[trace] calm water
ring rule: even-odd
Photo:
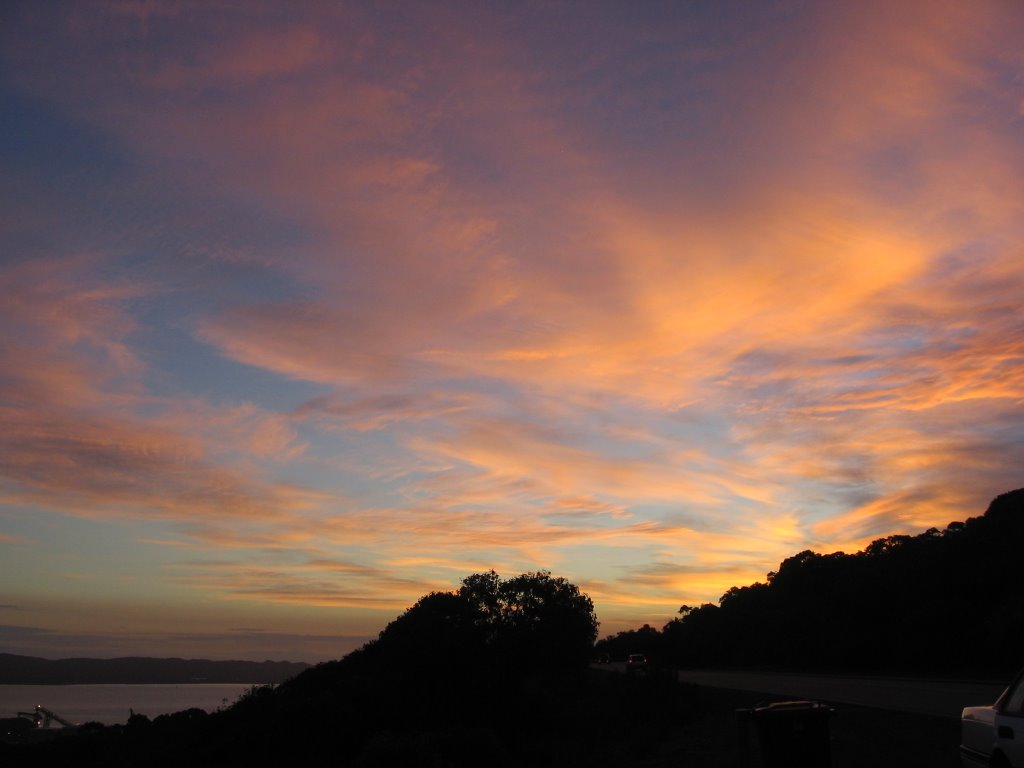
[[[232,703],[251,686],[246,684],[153,684],[146,685],[0,685],[0,717],[14,717],[18,711],[31,712],[38,703],[73,723],[96,721],[109,725],[126,722],[131,711],[153,718],[159,715],[197,707],[209,712]]]

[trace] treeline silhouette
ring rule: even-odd
[[[665,741],[665,734],[683,726],[694,714],[694,692],[667,675],[636,679],[594,671],[588,667],[598,626],[591,599],[570,582],[546,572],[524,574],[505,580],[493,572],[468,576],[457,591],[428,593],[388,625],[378,638],[340,660],[320,664],[275,687],[254,687],[230,708],[210,714],[196,709],[154,718],[136,714],[121,728],[88,726],[77,735],[30,747],[0,745],[0,765],[158,766],[205,765],[227,766],[260,764],[368,766],[547,766],[574,764],[617,767],[655,753]]]
[[[602,639],[594,650],[622,659],[630,652],[643,652],[662,663],[679,667],[752,666],[900,674],[1008,676],[1022,664],[1021,639],[1024,635],[1024,579],[1022,573],[1024,542],[1024,488],[995,497],[983,516],[949,524],[943,531],[934,527],[916,536],[893,535],[875,540],[860,553],[818,554],[807,549],[787,559],[763,582],[727,590],[717,605],[681,606],[678,616],[660,630],[647,626]]]

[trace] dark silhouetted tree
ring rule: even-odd
[[[595,653],[600,654],[608,654],[611,659],[617,661],[624,661],[630,653],[644,653],[650,662],[656,666],[664,657],[663,644],[663,634],[648,624],[637,629],[621,631],[599,641],[595,647]]]
[[[482,582],[497,590],[484,596],[485,611],[489,600],[490,609],[487,614],[487,625],[493,628],[490,639],[491,646],[503,658],[504,663],[546,671],[583,667],[589,662],[597,635],[598,623],[591,599],[579,590],[577,586],[560,577],[552,577],[550,573],[543,571],[519,575],[502,582],[492,572],[487,579],[474,583],[467,579],[462,589],[472,594]]]
[[[547,572],[528,573],[504,580],[492,571],[467,577],[457,592],[437,592],[426,595],[387,626],[376,640],[365,647],[365,663],[383,665],[385,670],[413,676],[479,674],[481,669],[518,674],[525,670],[550,671],[584,667],[591,657],[598,624],[591,599],[570,582]]]

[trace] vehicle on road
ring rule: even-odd
[[[641,653],[633,653],[628,655],[626,665],[626,669],[627,673],[633,673],[638,671],[642,671],[646,672],[648,669],[648,661],[646,656]]]
[[[994,704],[987,706],[970,706],[963,709],[961,720],[961,740],[960,751],[962,765],[966,768],[1024,768],[1024,670],[1022,670]]]

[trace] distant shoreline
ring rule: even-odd
[[[311,666],[303,662],[271,661],[256,662],[235,660],[219,661],[199,659],[132,657],[109,659],[78,658],[54,660],[0,653],[0,685],[87,685],[91,684],[126,685],[150,685],[169,684],[180,685],[223,684],[256,685],[280,683],[302,672]]]
[[[7,686],[46,687],[87,686],[171,686],[176,687],[193,685],[198,686],[204,685],[211,686],[236,685],[242,686],[253,685],[277,685],[277,683],[270,683],[234,680],[212,681],[205,680],[203,681],[164,682],[76,682],[72,683],[56,682],[8,682],[0,681],[0,685]]]

